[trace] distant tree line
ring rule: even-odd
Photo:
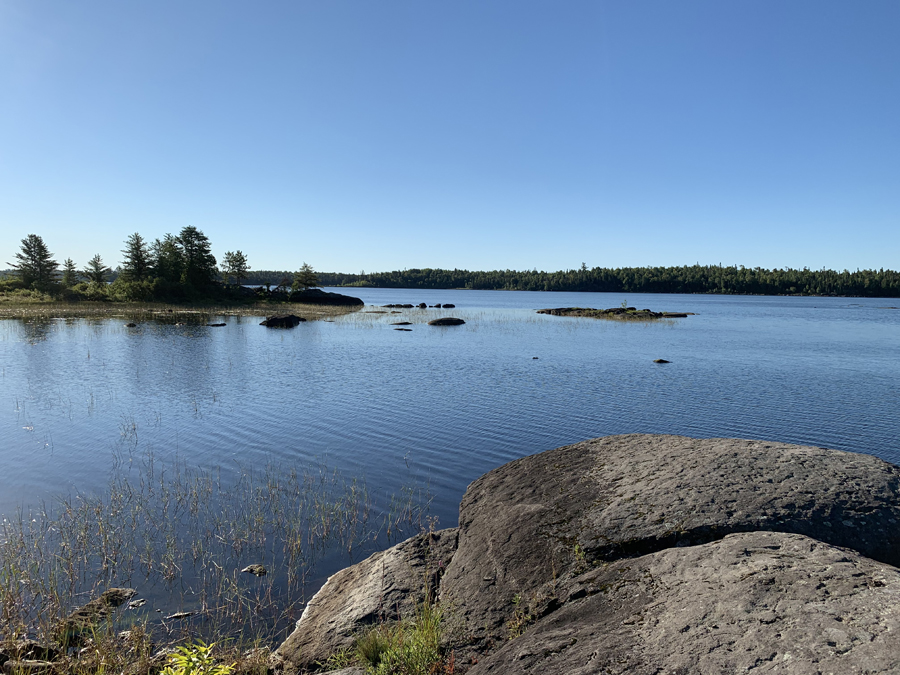
[[[13,273],[0,281],[0,292],[24,296],[45,295],[65,300],[158,301],[172,302],[264,298],[269,296],[268,290],[254,291],[243,286],[251,274],[247,257],[242,251],[228,251],[223,255],[221,267],[213,254],[209,239],[197,227],[187,226],[177,235],[167,234],[150,242],[136,232],[126,239],[121,262],[114,271],[106,265],[99,254],[90,259],[85,267],[79,268],[71,258],[66,258],[61,267],[39,234],[28,234],[21,242],[20,250],[9,263]],[[319,286],[317,274],[305,261],[298,271],[286,274],[279,298],[284,298],[288,289],[295,292]]]
[[[553,272],[504,270],[480,271],[433,269],[416,269],[379,273],[343,274],[319,273],[320,282],[327,286],[366,286],[384,288],[456,289],[652,293],[855,296],[862,297],[900,297],[900,273],[890,270],[835,271],[831,270],[746,268],[742,266],[699,265],[668,267],[589,268],[584,264],[578,269]]]

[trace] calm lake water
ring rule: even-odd
[[[178,457],[194,467],[228,469],[266,465],[301,468],[317,461],[364,480],[376,500],[411,485],[426,486],[434,498],[430,510],[442,527],[456,525],[458,503],[468,483],[490,469],[522,456],[601,435],[642,432],[775,440],[869,453],[900,464],[900,312],[897,300],[366,289],[352,290],[368,304],[454,302],[455,310],[403,310],[401,314],[354,313],[332,321],[307,322],[287,331],[259,327],[260,317],[212,317],[228,324],[220,328],[147,322],[129,330],[121,320],[0,321],[0,433],[1,513],[32,507],[57,495],[101,491],[122,454],[151,453],[160,460]],[[536,315],[536,308],[569,306],[616,307],[624,301],[639,308],[697,313],[687,318],[650,323],[633,323]],[[440,315],[464,318],[464,327],[429,327],[425,322]],[[411,320],[411,332],[395,331],[391,321]]]
[[[767,439],[864,452],[900,463],[900,313],[898,300],[870,299],[360,289],[352,291],[367,303],[456,303],[454,310],[404,310],[402,314],[352,314],[332,322],[312,321],[290,330],[265,329],[256,317],[222,317],[225,328],[147,323],[130,330],[119,320],[0,321],[0,471],[4,477],[0,513],[62,493],[93,490],[105,485],[113,456],[122,450],[123,437],[162,458],[175,454],[200,467],[270,463],[298,466],[321,459],[344,472],[365,477],[371,490],[389,492],[413,478],[427,482],[434,496],[432,511],[442,526],[455,525],[459,500],[468,483],[492,468],[517,457],[600,435],[640,432]],[[638,324],[536,315],[535,308],[571,306],[616,307],[624,301],[640,308],[697,313],[685,319]],[[438,315],[457,315],[468,323],[459,327],[431,327],[423,324]],[[390,322],[412,320],[411,332],[394,331]]]

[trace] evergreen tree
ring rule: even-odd
[[[177,241],[181,249],[184,266],[181,277],[182,282],[198,288],[202,288],[211,284],[217,278],[216,259],[211,252],[211,245],[207,237],[198,228],[191,226],[186,226],[179,234]]]
[[[111,269],[103,264],[100,254],[96,254],[88,263],[87,267],[83,271],[84,276],[92,283],[99,285],[105,283],[107,276],[111,273]]]
[[[318,286],[319,282],[317,275],[311,266],[305,262],[304,262],[299,271],[295,273],[292,286],[292,290],[295,292],[301,289],[304,290]]]
[[[29,234],[22,240],[20,250],[15,256],[17,262],[8,264],[14,269],[23,285],[40,289],[46,289],[55,280],[58,264],[53,258],[49,250],[40,236],[33,234]]]
[[[249,268],[246,255],[242,253],[243,252],[239,250],[235,252],[226,252],[223,257],[222,273],[227,284],[229,277],[234,277],[236,285],[240,285],[242,281],[248,278]]]
[[[121,273],[124,278],[131,281],[142,281],[150,276],[153,265],[153,261],[151,251],[147,243],[139,233],[133,233],[126,241],[126,249],[121,250],[124,257]]]
[[[71,258],[67,258],[64,262],[62,267],[63,271],[62,276],[61,283],[64,287],[68,288],[76,284],[79,280],[80,274],[74,262]]]
[[[182,250],[176,238],[168,232],[161,241],[158,237],[151,246],[151,253],[155,275],[159,278],[174,283],[180,283],[184,267],[184,260]]]

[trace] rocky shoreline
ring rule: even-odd
[[[330,655],[350,647],[368,625],[410,615],[418,603],[429,600],[441,607],[447,624],[441,647],[454,655],[454,673],[579,673],[718,673],[746,671],[789,673],[900,673],[900,650],[894,638],[900,628],[900,468],[868,455],[771,442],[636,434],[595,439],[516,460],[484,475],[470,485],[461,503],[459,527],[422,534],[333,575],[306,608],[292,635],[274,652],[270,667],[286,674],[322,672]]]

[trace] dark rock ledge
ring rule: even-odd
[[[489,472],[470,485],[460,506],[460,527],[418,536],[334,575],[311,602],[292,635],[276,651],[274,664],[286,673],[310,672],[333,651],[349,645],[365,624],[407,613],[427,593],[434,595],[455,627],[446,637],[446,648],[453,649],[458,673],[612,674],[769,672],[788,673],[900,673],[900,651],[894,638],[900,630],[900,526],[900,468],[870,456],[796,445],[731,439],[695,439],[675,436],[627,435],[601,438],[523,458]]]

